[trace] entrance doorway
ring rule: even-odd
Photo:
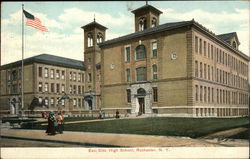
[[[139,106],[139,115],[145,114],[145,102],[144,97],[142,98],[138,98]]]
[[[92,100],[88,100],[87,103],[88,101],[89,110],[93,110],[92,104]]]

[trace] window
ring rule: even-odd
[[[131,90],[129,89],[125,90],[127,91],[127,103],[131,103]]]
[[[54,98],[51,98],[50,101],[50,105],[53,106],[54,106]]]
[[[210,44],[208,42],[208,58],[210,58]]]
[[[98,33],[97,36],[97,44],[104,42],[103,41],[103,37],[101,33]]]
[[[69,89],[69,93],[72,94],[72,85],[70,85]]]
[[[75,98],[73,100],[73,106],[76,106],[76,102],[77,102]]]
[[[76,81],[76,73],[74,71],[73,76],[73,81]]]
[[[207,102],[207,87],[204,87],[204,102]]]
[[[210,80],[210,66],[208,64],[208,80]]]
[[[136,80],[139,81],[146,81],[146,67],[138,67],[140,68],[136,68]]]
[[[81,86],[78,86],[78,93],[81,94]]]
[[[81,107],[81,100],[82,99],[78,98],[78,107]]]
[[[62,84],[61,89],[62,93],[66,92],[65,91],[65,84]]]
[[[11,72],[11,80],[17,80],[18,76],[17,78],[18,74],[16,70],[15,70]]]
[[[206,80],[207,76],[207,70],[206,72],[207,68],[206,66],[208,65],[204,64],[204,77]]]
[[[198,77],[198,61],[195,61],[195,77]]]
[[[12,94],[16,94],[17,92],[17,88],[18,90],[17,84],[13,84],[12,86],[11,84],[11,92]]]
[[[195,84],[195,100],[198,101],[198,93],[199,95],[198,89],[199,89],[197,84],[196,86]]]
[[[84,78],[84,73],[82,73],[82,82],[84,82],[85,76]]]
[[[48,102],[49,102],[47,97],[45,97],[45,106],[48,106]]]
[[[126,62],[130,62],[130,46],[125,46],[125,60]]]
[[[212,88],[212,96],[211,94],[212,98],[212,103],[214,103],[214,88]]]
[[[39,82],[38,89],[39,92],[42,92],[42,82]]]
[[[203,86],[200,86],[200,102],[204,101],[203,100]]]
[[[76,94],[76,85],[73,85],[73,94]]]
[[[58,70],[56,70],[56,78],[59,79],[60,77],[60,71]]]
[[[199,53],[202,54],[202,39],[200,39],[199,44]]]
[[[81,82],[81,73],[78,73],[78,82]]]
[[[42,77],[42,67],[39,67],[38,70],[38,76],[41,77]]]
[[[130,69],[126,69],[126,72],[127,82],[130,82],[131,80],[130,73]]]
[[[48,83],[45,83],[44,87],[44,91],[47,92],[48,92]]]
[[[153,41],[152,44],[152,57],[155,58],[157,57],[157,41]]]
[[[155,17],[153,18],[152,19],[152,23],[151,27],[155,27],[157,25],[157,21]]]
[[[206,53],[206,48],[207,50],[206,45],[206,41],[204,41],[204,56],[206,57],[207,56]]]
[[[56,89],[57,91],[55,92],[60,93],[60,84],[56,84],[57,88]]]
[[[200,62],[200,78],[204,77],[201,75],[203,74],[202,69],[202,62]]]
[[[214,54],[213,56],[214,52],[213,49],[213,45],[211,45],[211,59],[213,59],[213,58]]]
[[[61,105],[64,106],[65,106],[65,100],[63,98],[61,101]]]
[[[59,98],[56,98],[56,103],[55,103],[57,107],[59,104]]]
[[[158,102],[158,88],[157,87],[153,87],[153,102]]]
[[[88,33],[87,38],[88,39],[87,44],[88,47],[92,47],[93,45],[93,37],[91,33]]]
[[[208,103],[210,103],[210,95],[211,91],[210,93],[210,87],[208,87]]]
[[[146,50],[144,45],[140,45],[136,47],[136,60],[144,60],[146,57]]]
[[[55,92],[54,83],[51,83],[51,92],[54,93]]]
[[[88,82],[91,82],[92,80],[92,74],[90,73],[88,73]]]
[[[54,69],[51,69],[50,72],[50,78],[53,79],[54,77]]]
[[[142,31],[146,29],[146,19],[147,18],[143,17],[139,19],[139,31]]]
[[[198,53],[198,38],[199,37],[195,36],[195,52]]]
[[[47,78],[48,78],[48,68],[45,68],[44,77]]]
[[[62,71],[61,79],[65,79],[65,71]]]
[[[70,82],[72,79],[72,73],[71,71],[69,76]]]
[[[234,40],[232,45],[234,49],[235,48],[236,50],[236,42]]]
[[[157,65],[155,64],[151,66],[153,67],[152,68],[153,80],[156,80],[157,78]]]

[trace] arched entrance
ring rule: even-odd
[[[137,96],[138,100],[139,110],[138,115],[146,114],[145,113],[145,99],[146,93],[145,89],[141,88],[140,87],[137,91]]]

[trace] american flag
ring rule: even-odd
[[[48,32],[48,29],[44,26],[41,24],[41,20],[40,19],[35,17],[35,16],[24,10],[23,11],[23,12],[26,18],[27,18],[26,25],[29,26],[30,26],[45,32]]]

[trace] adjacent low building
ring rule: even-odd
[[[25,114],[34,113],[39,113],[42,111],[52,111],[50,110],[69,112],[73,113],[74,111],[78,112],[85,109],[84,106],[83,94],[85,89],[84,84],[85,77],[84,70],[85,69],[83,61],[79,61],[75,60],[51,55],[47,54],[42,54],[30,58],[24,59],[24,108],[21,107],[21,61],[15,62],[1,66],[1,87],[0,96],[1,114],[9,114],[16,115],[21,114],[22,110]],[[64,98],[67,96],[69,98]]]

